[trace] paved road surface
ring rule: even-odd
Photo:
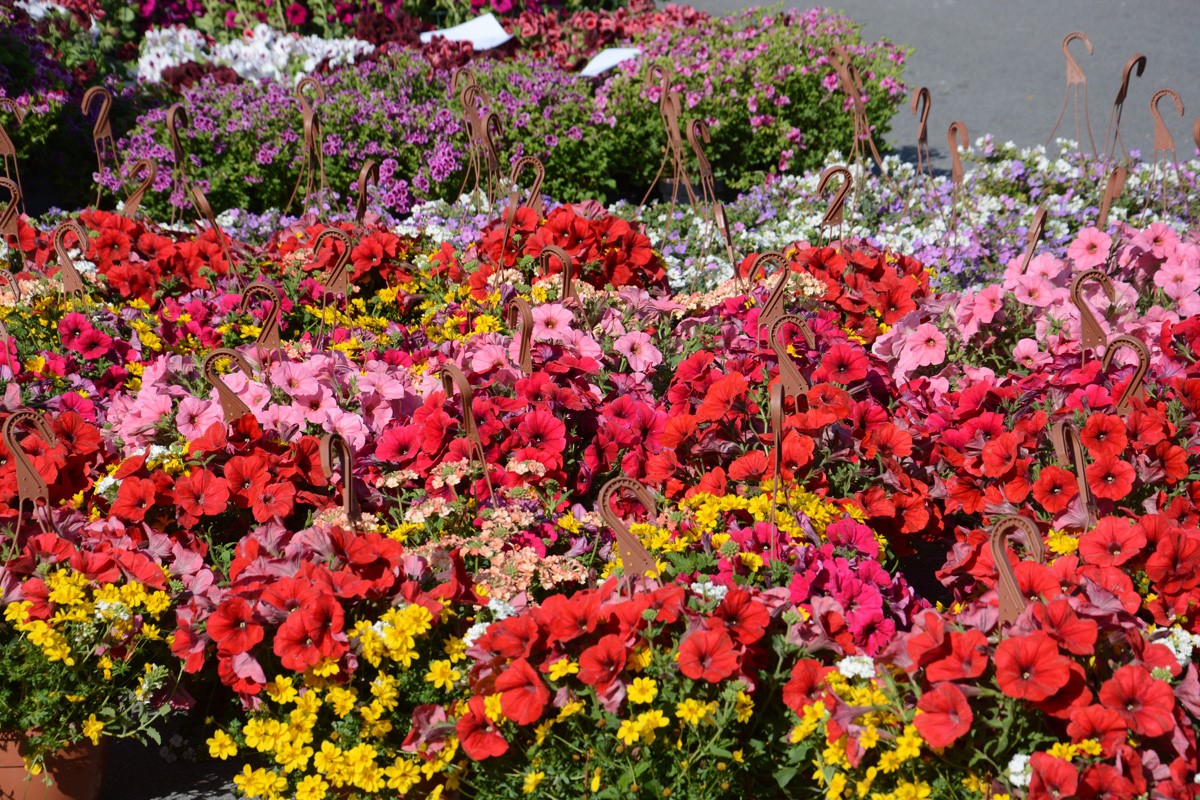
[[[1044,144],[1061,107],[1065,84],[1065,61],[1060,48],[1064,35],[1076,30],[1086,32],[1095,50],[1089,57],[1082,42],[1072,42],[1071,51],[1086,74],[1093,135],[1100,150],[1125,62],[1137,51],[1148,56],[1144,75],[1131,78],[1121,129],[1126,146],[1153,153],[1153,124],[1148,101],[1159,88],[1175,88],[1185,104],[1185,116],[1177,117],[1168,99],[1159,104],[1182,157],[1193,153],[1192,124],[1200,113],[1200,2],[1196,0],[951,0],[830,0],[829,6],[842,9],[862,25],[866,41],[884,38],[915,48],[903,76],[909,87],[928,86],[933,100],[929,123],[929,143],[945,159],[947,126],[954,119],[966,121],[972,138],[985,133],[1023,145]],[[917,122],[905,105],[894,119],[888,141],[898,148],[914,144]],[[765,3],[746,0],[696,0],[692,6],[722,15]],[[1057,134],[1074,138],[1075,127],[1069,110]],[[783,6],[809,8],[815,3],[786,0]]]
[[[861,23],[869,41],[884,37],[916,48],[904,74],[909,86],[929,86],[933,97],[930,125],[930,145],[945,158],[945,130],[952,118],[966,121],[973,137],[987,132],[1022,145],[1044,143],[1061,106],[1065,80],[1064,60],[1058,45],[1067,32],[1086,31],[1096,50],[1090,57],[1077,41],[1073,50],[1088,79],[1093,133],[1100,147],[1125,61],[1137,50],[1148,56],[1144,76],[1132,80],[1122,126],[1126,146],[1152,152],[1153,127],[1148,108],[1149,99],[1160,87],[1176,88],[1188,108],[1182,119],[1162,108],[1182,154],[1192,152],[1191,125],[1200,111],[1200,0],[1155,0],[1116,2],[1086,0],[843,0],[836,4]],[[230,767],[215,770],[204,764],[167,764],[155,752],[119,742],[112,751],[101,800],[194,800],[230,797]],[[896,116],[889,141],[899,149],[912,144],[917,124],[905,105]],[[733,12],[755,4],[738,0],[696,0],[695,7],[717,13]],[[1073,137],[1074,125],[1068,113],[1059,133]],[[785,5],[810,7],[810,3],[790,1]]]

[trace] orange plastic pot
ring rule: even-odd
[[[107,751],[107,741],[103,739],[98,746],[85,741],[46,759],[44,773],[33,776],[26,770],[22,754],[25,750],[26,742],[24,735],[10,732],[0,732],[0,800],[97,800],[100,792]]]

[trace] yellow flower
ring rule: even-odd
[[[443,650],[453,664],[465,659],[466,647],[465,640],[455,637],[448,640],[445,644]]]
[[[661,710],[654,709],[641,713],[636,719],[636,723],[639,729],[641,737],[647,744],[653,743],[658,729],[668,726],[669,722]]]
[[[578,664],[567,658],[562,658],[551,664],[548,673],[551,680],[557,681],[568,675],[579,673],[579,668]]]
[[[269,696],[275,703],[284,704],[291,702],[297,695],[297,691],[293,684],[293,679],[289,676],[276,676],[266,687]]]
[[[677,704],[676,709],[676,717],[688,724],[694,726],[716,711],[717,707],[717,702],[704,703],[693,698],[689,698]]]
[[[522,793],[526,795],[532,794],[545,777],[545,773],[541,771],[534,771],[525,775],[522,789]]]
[[[502,708],[502,700],[500,694],[494,694],[485,698],[485,715],[494,723],[498,723],[503,719]]]
[[[95,714],[90,714],[88,718],[82,725],[82,732],[85,737],[89,738],[94,745],[98,744],[100,736],[103,732],[104,724],[96,718]]]
[[[1068,761],[1072,760],[1078,754],[1078,748],[1075,744],[1059,742],[1053,745],[1047,752],[1050,756]]]
[[[572,700],[565,704],[559,711],[555,721],[560,721],[583,711],[585,707],[582,701]]]
[[[453,688],[453,683],[461,678],[461,672],[454,669],[451,660],[438,660],[432,662],[428,671],[424,677],[424,681],[433,684],[434,688],[449,690]]]
[[[602,772],[601,768],[596,768],[593,773],[590,785],[590,791],[594,793],[600,790]]]
[[[642,677],[638,677],[628,686],[628,696],[631,703],[636,704],[647,704],[652,702],[656,696],[658,691],[655,681],[653,679]]]
[[[620,725],[616,734],[617,738],[627,746],[634,744],[640,738],[641,732],[637,722],[633,720],[623,720]]]
[[[209,748],[210,758],[225,760],[237,754],[237,746],[231,737],[225,732],[221,730],[217,730],[206,742]]]
[[[1076,552],[1079,546],[1079,538],[1064,531],[1051,529],[1049,532],[1047,540],[1047,545],[1051,551],[1057,555],[1069,555]]]
[[[353,709],[357,698],[355,692],[339,687],[333,687],[326,694],[326,699],[333,708],[335,714],[340,718],[345,718]]]
[[[297,785],[295,793],[295,800],[322,800],[326,797],[329,784],[319,776],[315,775],[307,775]]]
[[[1091,739],[1085,739],[1076,744],[1076,746],[1080,752],[1092,757],[1096,757],[1102,754],[1103,748],[1098,741]]]
[[[741,723],[748,722],[753,714],[754,702],[752,698],[743,691],[739,690],[737,695],[735,708],[737,721]]]
[[[421,779],[420,769],[414,764],[399,757],[393,764],[384,770],[387,780],[387,788],[397,791],[401,795],[407,794]]]
[[[922,781],[914,782],[902,781],[898,783],[892,795],[897,800],[925,800],[931,797],[931,788],[929,784]]]

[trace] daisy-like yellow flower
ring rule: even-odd
[[[634,704],[647,704],[652,702],[658,693],[656,682],[652,678],[638,677],[629,686],[627,691],[630,702]]]
[[[225,760],[236,755],[238,750],[236,744],[230,736],[225,732],[221,730],[217,730],[206,742],[209,748],[210,758]]]
[[[452,662],[448,660],[438,660],[432,662],[428,671],[424,677],[424,681],[433,684],[434,688],[449,690],[453,687],[454,682],[461,678],[461,672],[453,668]]]
[[[545,773],[541,771],[534,771],[525,775],[522,788],[522,793],[526,795],[532,794],[545,778]]]

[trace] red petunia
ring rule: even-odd
[[[1080,440],[1094,460],[1118,457],[1125,449],[1128,442],[1125,423],[1118,416],[1101,413],[1093,413],[1088,419],[1084,427],[1080,432]]]
[[[845,344],[834,344],[823,358],[820,366],[813,376],[819,381],[833,381],[844,386],[866,378],[868,370],[868,360],[866,354],[861,348]]]
[[[227,482],[205,469],[195,469],[190,475],[180,478],[175,485],[175,497],[177,505],[187,514],[193,517],[212,516],[224,511],[230,496],[229,488]]]
[[[1187,456],[1187,452],[1184,448],[1163,440],[1154,446],[1152,452],[1162,471],[1164,479],[1172,486],[1188,477],[1189,471]]]
[[[771,618],[765,605],[755,600],[749,592],[736,588],[729,590],[726,596],[714,611],[707,623],[711,630],[727,630],[734,640],[743,645],[749,645],[760,640],[763,636]]]
[[[314,594],[302,606],[291,613],[280,627],[274,638],[273,649],[286,669],[301,672],[325,660],[338,658],[347,650],[343,641],[344,611],[335,599],[327,594]]]
[[[703,680],[713,683],[719,682],[733,674],[738,669],[738,657],[730,637],[725,632],[708,630],[693,633],[680,646],[678,663],[680,671],[686,676],[694,680]]]
[[[627,649],[620,637],[611,634],[603,637],[594,645],[583,651],[579,660],[580,669],[577,677],[584,683],[594,687],[598,693],[603,693],[624,669],[627,656]]]
[[[580,636],[594,631],[597,623],[601,600],[599,592],[581,592],[569,598],[560,594],[550,595],[534,612],[540,624],[548,633],[548,642],[552,644],[571,641]]]
[[[763,451],[754,450],[734,460],[729,466],[728,477],[735,481],[757,481],[765,475],[770,465],[767,455]],[[668,422],[668,430],[672,423]]]
[[[1043,631],[1047,633],[1062,647],[1075,655],[1091,655],[1098,636],[1098,624],[1092,619],[1080,618],[1076,613],[1067,599],[1061,598],[1046,604],[1038,604],[1034,606],[1034,616],[1038,621]]]
[[[823,666],[818,660],[805,658],[798,661],[792,668],[789,682],[784,687],[783,698],[785,705],[797,714],[801,714],[805,706],[816,702],[824,684],[824,678],[834,667]]]
[[[718,380],[709,387],[704,400],[697,410],[696,417],[697,421],[715,421],[720,420],[735,407],[745,394],[748,386],[746,379],[741,373],[734,372]]]
[[[1140,554],[1147,542],[1144,532],[1129,519],[1109,516],[1100,519],[1092,530],[1082,536],[1079,543],[1079,553],[1085,562],[1102,566],[1119,566]]]
[[[999,687],[1007,696],[1034,701],[1041,701],[1053,695],[1065,686],[1070,678],[1070,661],[1059,653],[1058,647],[1048,635],[1038,632],[1027,636],[1007,638],[1000,643],[995,654],[996,676]]]
[[[293,509],[296,492],[295,486],[290,483],[274,483],[266,485],[253,499],[252,512],[255,520],[261,523],[265,523],[276,517],[286,517]]]
[[[1151,673],[1140,665],[1127,665],[1118,669],[1110,679],[1103,684],[1099,692],[1099,700],[1103,705],[1119,714],[1134,732],[1149,737],[1161,736],[1172,730],[1175,724],[1173,716],[1175,697],[1169,684],[1153,677]]]
[[[1027,800],[1055,800],[1074,796],[1078,787],[1078,774],[1075,767],[1069,761],[1051,756],[1043,752],[1035,752],[1031,758],[1032,776]]]
[[[1063,468],[1051,465],[1042,468],[1038,478],[1033,487],[1034,498],[1049,514],[1058,514],[1067,508],[1070,502],[1078,493],[1077,483],[1075,475]]]
[[[917,705],[918,713],[914,719],[914,723],[918,731],[931,747],[939,749],[949,747],[969,731],[973,720],[973,715],[968,702],[962,691],[954,683],[944,682],[937,685],[935,689],[923,694]]]
[[[1006,432],[989,440],[982,449],[982,467],[984,476],[994,478],[1001,478],[1016,464],[1020,439],[1015,433]]]
[[[1138,794],[1132,782],[1123,775],[1120,770],[1110,764],[1093,764],[1085,770],[1079,790],[1079,797],[1083,800],[1132,800]]]
[[[144,520],[146,514],[154,504],[156,492],[156,486],[153,480],[134,477],[130,477],[123,480],[111,509],[111,513],[123,520],[130,522],[140,522]]]
[[[1077,743],[1090,738],[1100,743],[1106,757],[1111,757],[1116,750],[1126,739],[1128,728],[1122,716],[1112,709],[1099,705],[1092,705],[1072,710],[1067,731],[1073,742]]]
[[[950,651],[948,655],[929,664],[926,670],[926,676],[931,682],[963,680],[980,677],[986,669],[988,662],[986,651],[987,639],[979,630],[969,630],[961,633],[953,631],[949,637]]]
[[[1086,476],[1093,494],[1097,497],[1116,501],[1122,499],[1128,495],[1132,488],[1136,472],[1131,464],[1110,456],[1098,460],[1086,468]]]
[[[235,456],[229,459],[223,470],[224,476],[236,504],[242,508],[249,508],[254,504],[255,498],[270,484],[270,476],[266,459],[256,454],[249,456]],[[224,426],[220,425],[223,432]]]
[[[481,648],[507,659],[528,658],[532,653],[539,639],[539,630],[535,621],[527,615],[517,615],[499,621],[491,625],[484,635],[479,638],[478,644]]]
[[[477,761],[500,756],[508,751],[508,743],[495,727],[486,714],[485,698],[476,695],[468,702],[468,712],[456,723],[456,733],[464,752],[471,758]]]
[[[520,725],[531,725],[539,719],[546,705],[550,700],[551,694],[544,681],[525,659],[518,659],[510,664],[495,680],[495,690],[501,693],[501,706],[504,714],[514,722]]]
[[[253,609],[245,599],[235,596],[227,599],[208,617],[206,631],[217,645],[219,652],[226,655],[233,655],[246,652],[264,639],[264,628],[255,621]]]
[[[867,458],[873,458],[877,455],[886,458],[903,458],[911,455],[913,451],[913,440],[911,435],[890,422],[885,422],[872,428],[867,434],[863,442],[863,455]]]

